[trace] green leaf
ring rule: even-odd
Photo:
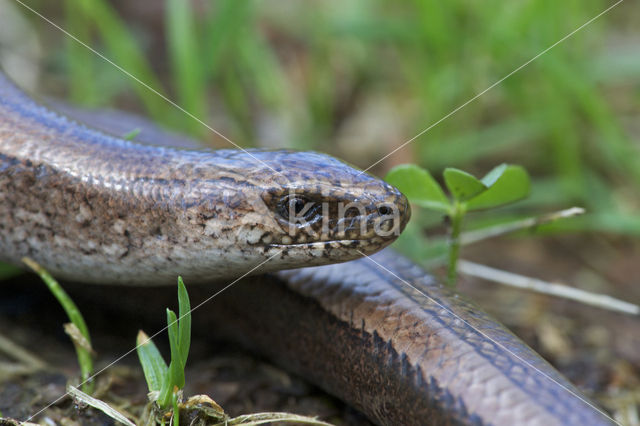
[[[178,293],[180,322],[173,311],[167,308],[167,326],[171,355],[171,359],[168,368],[153,343],[151,349],[143,354],[150,360],[144,359],[138,351],[150,390],[159,390],[160,394],[156,402],[162,409],[167,409],[172,402],[172,397],[175,388],[182,389],[185,384],[184,369],[190,346],[191,322],[191,309],[187,291],[181,277],[178,277]]]
[[[168,372],[168,368],[165,362],[156,346],[142,330],[140,330],[136,339],[138,356],[143,369],[144,374],[148,387],[149,391],[160,391],[164,380]]]
[[[171,398],[173,386],[172,382],[171,371],[170,367],[168,367],[166,375],[164,376],[159,396],[156,402],[161,409],[167,409],[171,402]]]
[[[176,315],[172,310],[167,309],[167,319],[169,339],[171,355],[171,361],[169,365],[169,374],[171,377],[171,381],[172,387],[176,386],[183,389],[185,382],[183,364],[181,358],[181,352],[179,346],[179,338],[178,323]]]
[[[435,180],[428,171],[413,164],[406,164],[395,167],[389,172],[385,178],[387,182],[395,186],[406,195],[409,201],[424,207],[445,213],[449,213],[450,207],[450,203],[439,184]]]
[[[178,277],[178,290],[179,312],[180,322],[179,320],[178,346],[180,353],[182,364],[182,368],[185,368],[190,348],[191,328],[191,309],[190,302],[186,288],[183,282],[182,277]]]
[[[514,165],[501,165],[494,169],[483,178],[483,183],[494,181],[487,190],[481,193],[467,202],[467,210],[474,210],[490,208],[510,203],[524,198],[529,194],[530,188],[530,179],[526,171],[523,167]]]
[[[176,314],[171,309],[166,309],[167,319],[167,325],[171,355],[171,360],[161,388],[160,395],[157,402],[161,408],[166,409],[171,405],[174,386],[180,388],[184,387],[184,372],[180,358],[180,352],[178,346],[178,324]]]
[[[482,183],[487,187],[491,187],[502,175],[507,168],[507,165],[503,163],[503,164],[495,167],[482,178]]]
[[[446,186],[454,198],[460,201],[465,201],[479,194],[487,189],[487,186],[482,182],[470,174],[461,170],[453,168],[445,168],[443,175]]]

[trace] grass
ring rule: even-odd
[[[178,277],[179,318],[171,309],[166,308],[167,320],[167,327],[170,345],[171,357],[169,365],[166,364],[159,351],[151,339],[141,330],[138,335],[136,345],[138,356],[144,372],[151,398],[163,412],[172,410],[172,423],[179,426],[179,411],[178,406],[185,383],[185,369],[190,347],[191,337],[191,310],[189,297],[181,277]]]
[[[394,146],[418,133],[605,9],[610,4],[602,0],[534,0],[518,2],[453,0],[447,3],[417,0],[393,4],[377,0],[311,3],[224,0],[196,8],[193,2],[165,0],[163,49],[150,50],[150,27],[129,22],[105,0],[65,0],[59,11],[60,23],[142,80],[245,147],[266,141],[275,146],[326,150],[366,168]],[[635,144],[638,137],[624,125],[626,118],[638,113],[639,99],[636,80],[640,74],[640,56],[632,44],[623,42],[638,31],[625,30],[626,15],[637,13],[624,3],[410,144],[403,157],[430,169],[436,175],[451,165],[480,174],[492,164],[507,162],[520,163],[532,172],[532,198],[523,206],[529,212],[582,204],[591,214],[570,225],[576,230],[640,235],[640,223],[631,212],[637,203],[628,196],[640,190],[640,159]],[[71,98],[92,105],[133,98],[155,120],[227,148],[226,143],[146,89],[122,75],[70,40],[62,49]],[[400,130],[368,139],[364,130],[381,120]],[[367,111],[368,105],[386,105],[387,115]],[[393,159],[376,171],[381,174],[393,164]],[[262,130],[275,128],[276,136]],[[362,145],[361,150],[348,150],[354,145]],[[349,125],[356,129],[350,140]],[[558,223],[556,231],[569,229]]]
[[[65,331],[71,338],[73,342],[81,371],[81,378],[82,388],[84,392],[91,393],[94,388],[94,383],[92,379],[93,369],[93,365],[91,341],[88,328],[84,319],[79,309],[63,288],[59,284],[46,270],[33,260],[25,256],[22,260],[24,264],[38,274],[50,291],[58,301],[70,320],[70,323],[64,325]]]
[[[171,356],[169,365],[167,365],[155,344],[141,329],[136,340],[136,349],[149,390],[148,396],[151,403],[150,410],[145,410],[141,424],[167,424],[180,426],[180,412],[191,413],[191,424],[213,424],[223,426],[242,425],[255,425],[274,422],[332,426],[330,424],[311,417],[279,412],[256,413],[230,417],[216,402],[206,395],[195,395],[183,402],[183,389],[185,385],[185,368],[191,341],[191,306],[187,291],[181,277],[178,277],[178,298],[179,312],[177,316],[174,311],[167,308],[167,326]]]

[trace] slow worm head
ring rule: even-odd
[[[375,252],[389,244],[399,235],[411,215],[407,200],[397,189],[330,156],[314,152],[247,150],[196,151],[140,145],[90,129],[36,103],[18,89],[5,76],[0,77],[0,260],[18,264],[23,255],[31,257],[57,276],[71,280],[99,283],[172,284],[179,273],[191,282],[240,276],[269,259],[257,272],[342,262]]]

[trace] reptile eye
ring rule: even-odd
[[[300,215],[303,211],[305,207],[306,201],[301,198],[297,197],[291,197],[288,201],[288,207],[289,211],[295,213],[296,217]]]
[[[317,209],[313,202],[308,201],[306,198],[299,196],[286,196],[281,200],[279,208],[280,215],[287,220],[291,222],[311,221],[315,219],[317,215]]]
[[[378,213],[382,216],[387,216],[392,214],[392,210],[389,206],[383,205],[378,208]]]

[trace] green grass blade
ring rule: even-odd
[[[108,57],[128,72],[159,92],[163,92],[162,86],[145,57],[141,48],[138,43],[114,9],[109,3],[103,0],[72,0],[73,6],[80,9],[84,15],[95,24],[95,29],[101,37],[105,44]],[[165,122],[170,117],[169,110],[170,106],[156,94],[137,82],[130,80],[126,77],[131,86],[145,106],[151,117],[156,121]]]
[[[168,374],[168,368],[157,347],[149,337],[140,329],[136,340],[137,346],[137,352],[147,383],[149,391],[160,391],[162,387],[165,376]]]
[[[215,3],[216,8],[211,8],[211,13],[207,18],[204,38],[206,41],[207,50],[203,53],[203,62],[211,77],[216,77],[222,68],[221,66],[225,52],[229,49],[233,50],[236,46],[235,41],[237,37],[237,33],[252,26],[249,21],[252,19],[251,11],[253,2],[246,0],[221,0]]]
[[[175,385],[179,388],[183,388],[185,383],[183,364],[181,357],[181,352],[179,346],[179,328],[177,318],[175,312],[167,308],[167,317],[168,331],[171,354],[171,361],[169,365],[169,374],[171,378],[172,389]]]
[[[178,277],[178,289],[179,315],[178,346],[182,363],[182,368],[185,368],[190,348],[191,332],[191,309],[190,302],[186,288],[183,282],[182,277]]]
[[[181,370],[181,362],[178,360],[180,355],[177,347],[178,343],[178,327],[176,315],[173,311],[167,308],[166,310],[167,318],[167,325],[171,354],[171,360],[169,364],[167,373],[164,377],[159,397],[157,403],[162,409],[168,409],[171,405],[173,392],[180,375],[178,368]]]
[[[197,24],[191,2],[182,0],[166,0],[165,21],[169,55],[174,83],[178,97],[178,103],[193,115],[202,119],[207,118],[206,97],[206,81],[198,43]],[[186,120],[187,129],[194,135],[203,135],[209,130],[194,120]]]
[[[71,322],[75,324],[87,340],[90,341],[90,338],[88,328],[79,310],[73,301],[55,279],[43,268],[37,263],[31,259],[26,257],[21,260],[29,267],[38,274],[61,305]]]
[[[287,94],[286,75],[279,62],[276,54],[273,49],[265,39],[261,32],[255,29],[244,32],[242,37],[239,39],[238,52],[243,69],[247,71],[248,75],[248,79],[252,84],[254,88],[252,90],[260,101],[269,107],[274,108],[282,105]]]
[[[170,405],[172,400],[173,388],[173,383],[171,375],[171,366],[169,366],[166,374],[163,378],[159,396],[156,402],[159,407],[164,410],[168,409]]]
[[[69,319],[74,324],[84,337],[89,345],[91,345],[91,341],[88,328],[81,313],[73,301],[59,284],[48,272],[32,259],[26,257],[21,260],[36,273],[37,273],[63,308]],[[90,394],[93,388],[93,383],[86,383],[93,372],[93,361],[90,352],[86,349],[74,344],[76,351],[83,381],[83,390]]]
[[[76,103],[93,106],[97,104],[99,99],[95,76],[96,72],[94,64],[95,55],[89,50],[72,39],[67,37],[66,42],[67,66],[69,74],[68,79],[71,99]],[[74,6],[77,0],[64,0],[64,7],[66,26],[69,31],[81,40],[88,42],[91,38],[90,23],[80,9]]]

